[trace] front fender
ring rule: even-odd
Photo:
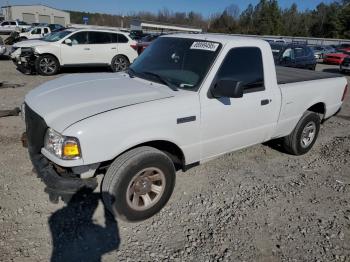
[[[114,159],[115,157],[129,149],[144,143],[159,140],[167,141],[177,145],[182,150],[187,163],[192,163],[198,161],[200,156],[200,123],[198,94],[196,92],[195,95],[184,97],[180,99],[166,99],[129,106],[113,110],[99,114],[76,123],[64,130],[64,135],[77,137],[80,142],[84,164],[90,164]],[[196,116],[196,121],[180,124],[177,123],[177,118],[191,115]]]

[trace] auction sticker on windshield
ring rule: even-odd
[[[190,49],[204,50],[209,51],[215,52],[217,49],[219,45],[219,43],[207,42],[195,42],[191,45]]]

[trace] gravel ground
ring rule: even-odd
[[[21,147],[20,136],[25,127],[19,117],[0,117],[0,261],[49,261],[116,261],[302,261],[350,261],[350,101],[349,95],[339,115],[325,122],[322,126],[319,138],[314,147],[307,155],[296,157],[285,154],[268,145],[259,145],[224,156],[183,173],[179,172],[174,193],[166,207],[157,215],[143,222],[132,224],[114,220],[104,210],[97,192],[85,199],[82,195],[67,205],[50,203],[43,184],[31,171],[32,167],[25,149]],[[11,109],[20,105],[26,93],[39,84],[55,77],[27,76],[16,71],[12,62],[0,59],[0,80],[25,86],[0,90],[0,109]],[[318,70],[336,71],[336,67],[319,65]]]

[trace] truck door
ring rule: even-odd
[[[211,98],[206,92],[201,92],[200,96],[201,108],[201,142],[202,146],[201,155],[202,160],[208,159],[227,152],[269,140],[278,118],[280,103],[280,92],[277,86],[273,87],[265,86],[264,71],[261,49],[255,47],[241,47],[231,49],[227,54],[217,73],[211,86],[215,85],[219,79],[231,79],[239,82],[243,82],[245,87],[243,97],[239,98],[231,98],[227,97],[215,98]]]

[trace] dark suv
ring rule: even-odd
[[[315,70],[317,62],[315,58],[313,50],[305,44],[294,44],[296,43],[288,44],[282,44],[270,43],[276,65],[280,65],[280,66],[300,68],[306,69]]]

